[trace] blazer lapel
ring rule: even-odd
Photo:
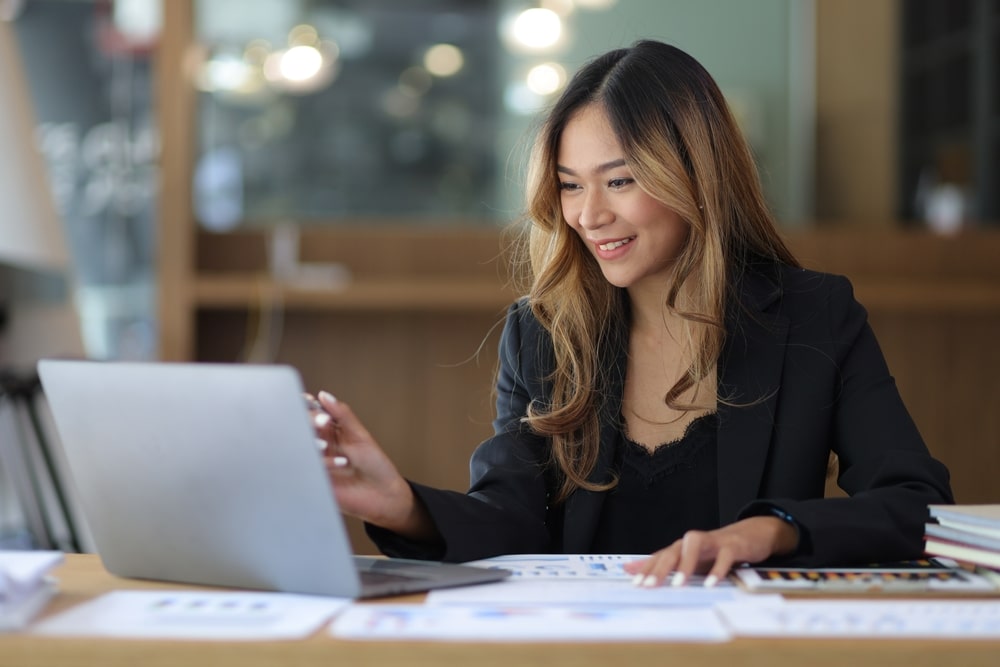
[[[742,296],[727,318],[727,338],[720,364],[719,392],[722,398],[734,402],[736,406],[720,405],[718,440],[718,484],[720,520],[723,525],[734,521],[741,508],[758,497],[773,430],[773,418],[781,377],[789,323],[787,318],[766,312],[767,307],[780,296],[780,287],[760,274],[748,271],[738,292]]]
[[[610,335],[608,345],[615,361],[607,376],[605,394],[600,410],[600,443],[597,462],[587,481],[594,483],[610,482],[616,443],[619,436],[621,405],[627,360],[628,340],[627,323],[621,323]],[[587,553],[591,549],[606,493],[581,490],[574,491],[565,503],[563,547],[565,553]]]
[[[718,475],[720,519],[723,524],[733,521],[742,507],[758,496],[773,429],[773,415],[781,376],[788,329],[788,318],[767,313],[765,309],[780,296],[780,287],[760,274],[749,271],[737,292],[739,298],[726,322],[728,335],[720,363],[719,389],[722,396],[737,403],[737,407],[719,406]],[[609,342],[615,362],[608,376],[607,395],[602,403],[600,448],[597,463],[589,480],[598,484],[608,481],[620,428],[620,413],[627,359],[628,339],[627,326],[621,326],[613,333]],[[591,547],[606,493],[577,490],[565,503],[562,547],[565,553],[587,553]]]

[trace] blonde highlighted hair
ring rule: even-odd
[[[612,483],[587,481],[597,462],[602,394],[610,361],[607,343],[629,315],[625,291],[606,282],[594,257],[564,220],[561,209],[557,159],[562,132],[572,116],[585,106],[597,103],[606,114],[624,153],[624,159],[640,188],[685,219],[690,228],[686,243],[673,265],[664,307],[683,317],[695,349],[691,365],[662,399],[674,409],[693,409],[679,398],[714,370],[725,340],[724,321],[732,284],[750,261],[767,261],[798,265],[778,234],[763,195],[753,157],[715,81],[695,59],[675,47],[656,41],[644,40],[598,57],[579,70],[552,108],[536,136],[527,173],[527,226],[518,246],[520,261],[529,267],[527,291],[532,312],[551,335],[555,358],[551,395],[546,405],[532,404],[525,419],[532,430],[550,439],[553,461],[563,480],[554,501],[563,501],[576,489],[600,490]]]

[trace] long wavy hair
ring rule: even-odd
[[[682,317],[693,354],[691,365],[662,398],[666,405],[679,410],[696,409],[680,400],[686,391],[713,372],[725,341],[724,318],[729,288],[748,261],[764,260],[799,265],[779,236],[764,197],[753,156],[713,78],[694,58],[674,46],[646,39],[595,58],[576,73],[550,111],[535,137],[527,172],[527,231],[517,244],[515,261],[528,265],[528,301],[534,315],[551,335],[555,360],[548,403],[532,403],[524,420],[533,431],[550,439],[552,460],[562,478],[554,501],[561,502],[577,489],[606,490],[615,483],[588,481],[598,458],[601,401],[611,361],[608,341],[616,338],[615,327],[627,326],[628,303],[625,291],[608,283],[595,259],[562,215],[557,160],[562,132],[571,118],[586,105],[597,104],[605,112],[638,186],[679,215],[690,226],[686,241],[671,270],[664,308]]]

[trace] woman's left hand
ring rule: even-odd
[[[682,586],[695,573],[706,572],[705,586],[710,587],[723,578],[735,564],[760,562],[772,556],[790,553],[797,547],[798,533],[792,525],[775,516],[754,516],[711,531],[690,530],[669,546],[654,553],[648,558],[628,563],[624,566],[625,571],[636,576],[633,583],[646,587],[658,586],[670,575],[670,585]]]

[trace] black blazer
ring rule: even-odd
[[[730,293],[735,295],[727,316],[727,338],[719,364],[720,395],[718,441],[718,482],[720,525],[779,508],[793,517],[800,528],[800,549],[784,563],[815,566],[901,560],[920,557],[928,504],[953,502],[946,468],[930,456],[899,395],[867,319],[846,278],[767,263],[745,273]],[[548,385],[545,379],[552,366],[551,340],[523,300],[510,307],[501,341],[494,436],[482,443],[471,457],[471,487],[465,494],[410,483],[435,522],[443,540],[434,544],[418,544],[369,525],[368,532],[383,552],[393,556],[465,561],[507,553],[589,553],[605,493],[578,490],[564,504],[549,504],[557,483],[548,464],[549,448],[546,440],[529,432],[519,421],[531,400],[546,401]],[[602,390],[600,459],[591,480],[607,480],[618,434],[628,332],[624,322],[607,342],[608,371]],[[839,456],[839,484],[849,498],[823,499],[830,451]]]

